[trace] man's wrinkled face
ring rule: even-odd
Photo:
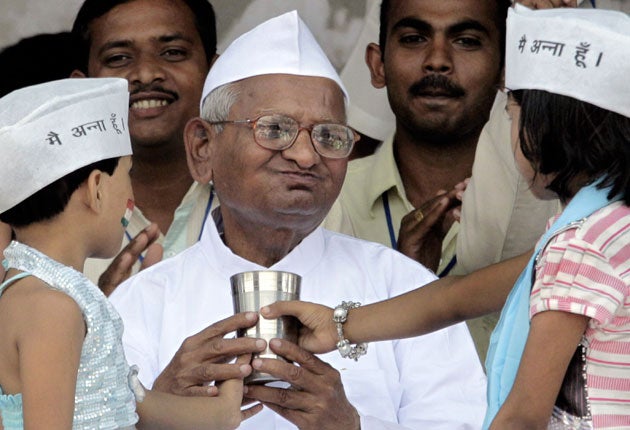
[[[199,34],[196,29],[193,13],[182,0],[134,0],[119,5],[92,22],[90,26],[91,43],[88,68],[88,75],[94,77],[120,77],[129,80],[130,98],[129,127],[134,147],[138,145],[154,145],[163,142],[182,141],[183,129],[188,119],[198,115],[198,105],[209,64]]]
[[[450,136],[462,136],[479,131],[487,120],[496,92],[500,77],[500,34],[495,21],[497,2],[485,0],[393,0],[390,6],[389,17],[383,62],[383,73],[391,106],[397,117],[398,125],[429,140],[448,140]]]
[[[254,139],[252,128],[248,126],[228,124],[210,140],[212,177],[224,216],[258,225],[281,226],[308,231],[319,225],[337,197],[345,177],[347,158],[337,159],[324,158],[315,151],[308,130],[301,130],[292,146],[282,151],[266,149],[257,144]],[[254,119],[266,114],[282,114],[292,117],[305,127],[318,123],[346,123],[343,93],[334,81],[323,78],[273,74],[248,78],[238,83],[238,99],[231,108],[228,120]]]

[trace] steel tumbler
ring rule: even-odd
[[[238,273],[230,277],[231,284],[234,312],[238,313],[247,311],[258,312],[261,307],[278,301],[299,300],[301,279],[299,275],[289,272],[265,270],[266,271],[251,271]],[[240,337],[262,338],[268,342],[274,338],[286,339],[292,342],[297,342],[299,322],[295,317],[284,316],[278,319],[268,320],[261,317],[255,326],[245,329],[239,330],[237,334]],[[255,371],[245,379],[245,384],[265,384],[278,381],[278,379],[269,374]],[[276,355],[268,346],[265,350],[255,355],[255,357],[268,358],[273,358],[286,361],[283,357]]]

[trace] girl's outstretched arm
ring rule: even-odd
[[[343,325],[344,335],[350,342],[355,343],[410,337],[425,334],[465,320],[501,310],[512,287],[531,256],[531,251],[517,257],[497,263],[464,276],[448,276],[394,298],[349,310],[347,322]],[[338,339],[335,325],[332,320],[333,310],[327,307],[307,302],[292,301],[294,302],[277,302],[260,310],[264,318],[276,318],[282,315],[291,315],[297,317],[304,326],[300,331],[299,345],[315,353],[327,352],[335,349]]]
[[[203,429],[214,430],[229,430],[236,429],[242,421],[256,414],[262,409],[262,405],[258,404],[242,411],[241,407],[243,396],[243,379],[231,379],[221,383],[218,387],[218,395],[214,389],[209,391],[208,397],[187,397],[149,390],[143,402],[137,404],[137,408],[140,419],[137,429],[163,430],[167,429],[178,430],[199,430]],[[248,354],[239,357],[236,363],[241,364],[243,377],[252,372],[249,363],[252,357]]]

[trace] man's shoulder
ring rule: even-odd
[[[156,294],[158,290],[165,292],[167,288],[173,288],[180,284],[177,282],[172,282],[174,278],[181,277],[185,270],[191,270],[197,267],[201,266],[196,260],[202,258],[199,247],[195,244],[174,256],[163,260],[133,275],[124,282],[119,285],[110,297],[115,303],[121,296],[135,293],[144,295],[148,295]],[[137,287],[140,283],[142,287]]]
[[[352,176],[362,177],[364,175],[374,174],[375,170],[373,169],[384,169],[389,165],[388,160],[393,157],[393,136],[380,145],[373,154],[351,160],[348,164],[347,177]]]
[[[386,259],[396,264],[403,264],[427,270],[424,266],[400,252],[396,250],[377,242],[367,240],[322,228],[327,248],[336,252],[349,254],[356,258],[360,255],[367,257],[377,257],[380,259]]]

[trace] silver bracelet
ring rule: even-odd
[[[339,340],[336,345],[339,352],[342,357],[345,358],[353,359],[357,362],[359,357],[367,353],[367,343],[362,343],[352,346],[349,341],[343,336],[343,324],[346,322],[349,309],[353,309],[358,307],[362,304],[350,301],[348,302],[344,301],[334,309],[333,316],[333,321],[335,322]]]

